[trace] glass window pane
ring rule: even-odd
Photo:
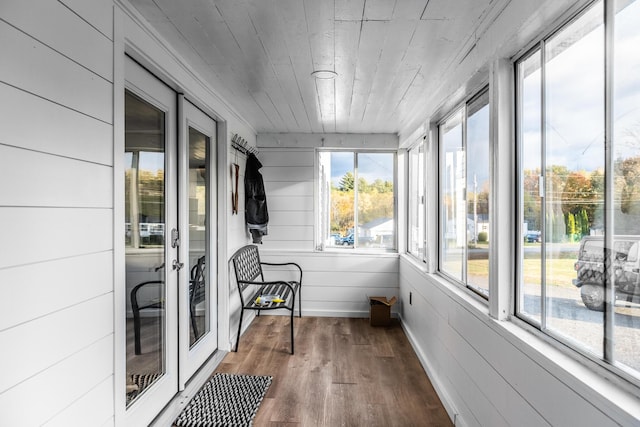
[[[469,104],[467,110],[466,155],[467,159],[466,170],[467,208],[466,213],[468,246],[467,251],[467,285],[481,294],[487,297],[489,296],[489,246],[490,242],[489,225],[490,166],[489,100],[488,91],[484,93]]]
[[[424,215],[425,211],[424,176],[424,149],[425,145],[422,140],[417,146],[409,151],[409,214],[408,251],[423,261],[426,257],[425,250],[425,220]]]
[[[466,205],[464,197],[465,189],[465,155],[463,143],[462,126],[463,111],[459,110],[440,126],[440,142],[443,153],[441,172],[441,247],[441,257],[440,270],[458,280],[463,281],[464,254],[466,243]]]
[[[357,156],[357,182],[358,232],[356,236],[356,246],[361,247],[371,247],[391,249],[395,248],[395,222],[394,173],[395,155],[391,153],[377,153],[359,152]]]
[[[546,294],[546,328],[580,343],[595,354],[601,355],[603,343],[603,313],[589,309],[579,300],[587,301],[600,284],[584,283],[579,291],[571,284],[576,275],[574,267],[578,254],[579,242],[583,234],[602,234],[604,225],[603,218],[604,194],[601,190],[604,161],[604,36],[602,3],[598,3],[549,39],[545,46],[545,147],[544,151],[545,173],[544,228],[545,273],[543,277]]]
[[[640,265],[638,259],[638,240],[640,236],[640,157],[640,89],[638,78],[640,74],[640,29],[637,24],[640,20],[640,1],[617,0],[614,31],[613,122],[614,198],[613,215],[615,236],[627,235],[632,236],[620,250],[615,262],[620,274],[615,277],[616,298],[614,324],[614,356],[617,361],[640,372]],[[613,241],[624,240],[617,237]]]
[[[322,153],[321,160],[330,188],[328,204],[329,208],[328,216],[329,229],[330,235],[326,242],[326,246],[354,246],[354,240],[353,236],[355,207],[355,177],[354,152],[328,152]]]
[[[541,255],[542,241],[542,199],[540,195],[540,182],[542,166],[542,144],[541,121],[542,102],[541,87],[541,52],[537,50],[518,64],[519,98],[519,129],[521,177],[520,188],[522,235],[523,240],[522,257],[520,261],[518,303],[518,312],[539,324],[542,307],[541,293],[542,285],[542,259]]]

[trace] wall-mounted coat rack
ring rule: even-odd
[[[252,154],[256,155],[260,152],[255,148],[248,145],[247,141],[242,138],[237,134],[233,134],[231,141],[231,146],[235,149],[239,151],[244,154]]]

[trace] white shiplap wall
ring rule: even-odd
[[[2,42],[0,72],[0,221],[4,228],[0,249],[0,425],[71,425],[89,414],[93,425],[113,424],[113,265],[112,242],[113,165],[112,3],[104,2],[93,10],[106,12],[87,16],[75,12],[63,2],[5,0],[0,6],[0,38]]]

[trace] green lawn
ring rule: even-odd
[[[547,259],[547,278],[546,285],[557,286],[572,288],[572,279],[576,279],[576,273],[574,269],[575,258],[563,258],[559,259]],[[541,264],[540,259],[530,259],[528,258],[523,260],[523,270],[524,282],[534,284],[540,283],[540,274]],[[467,266],[468,275],[483,277],[488,275],[488,260],[469,260]]]

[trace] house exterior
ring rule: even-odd
[[[310,272],[303,307],[304,316],[368,316],[366,294],[397,295],[401,302],[396,313],[455,425],[472,426],[527,425],[631,426],[640,423],[639,383],[614,377],[598,365],[566,352],[563,345],[530,332],[529,328],[511,317],[509,296],[483,303],[436,273],[437,233],[431,233],[428,261],[419,263],[406,253],[406,180],[400,167],[397,220],[391,224],[398,233],[398,251],[354,254],[315,250],[315,150],[336,135],[327,134],[261,134],[222,96],[210,77],[200,74],[182,51],[163,38],[153,24],[126,0],[3,0],[0,4],[0,51],[0,221],[4,226],[0,249],[0,426],[63,425],[130,426],[169,425],[184,404],[235,343],[240,304],[228,260],[236,249],[251,242],[243,218],[243,187],[236,188],[229,166],[240,163],[240,183],[246,157],[232,146],[232,136],[239,135],[259,151],[271,215],[268,235],[260,249],[264,261],[293,260]],[[175,210],[162,233],[166,246],[163,269],[177,262],[167,293],[182,305],[167,310],[164,374],[155,387],[131,404],[127,403],[127,323],[132,317],[131,294],[135,276],[162,267],[139,251],[134,263],[122,236],[136,234],[124,219],[129,205],[125,202],[126,92],[141,98],[154,91],[169,92],[166,113],[175,134],[200,113],[216,123],[207,135],[211,141],[208,170],[215,178],[209,182],[209,228],[191,240],[192,250],[206,241],[209,279],[212,284],[207,331],[201,347],[188,342],[190,326],[181,295],[187,293],[188,271],[178,265],[190,255],[183,247],[169,248],[170,228],[189,229],[180,218],[200,218],[203,208],[167,198]],[[435,105],[445,104],[480,73],[495,87],[496,113],[509,116],[509,97],[500,91],[513,84],[510,57],[526,48],[534,36],[554,26],[588,1],[504,2],[504,15],[489,24],[470,55],[460,60],[456,73],[443,77]],[[407,147],[419,136],[433,131],[426,116],[424,125],[399,135],[347,134],[340,137],[340,147],[357,147],[368,137],[376,148],[398,149],[398,164],[404,164]],[[493,258],[496,288],[509,289],[513,263],[497,261],[513,253],[513,239],[506,236],[490,242],[500,246]],[[167,148],[166,157],[174,177],[166,194],[179,194],[181,149]],[[488,230],[508,225],[513,206],[503,199]],[[499,144],[503,162],[513,153],[504,137]],[[429,174],[431,195],[437,194],[436,177]],[[235,214],[231,201],[239,191],[239,215]],[[510,182],[508,169],[499,169],[504,184]],[[343,290],[344,273],[351,279],[349,293]],[[174,237],[185,242],[189,232]],[[388,231],[371,229],[373,235]]]

